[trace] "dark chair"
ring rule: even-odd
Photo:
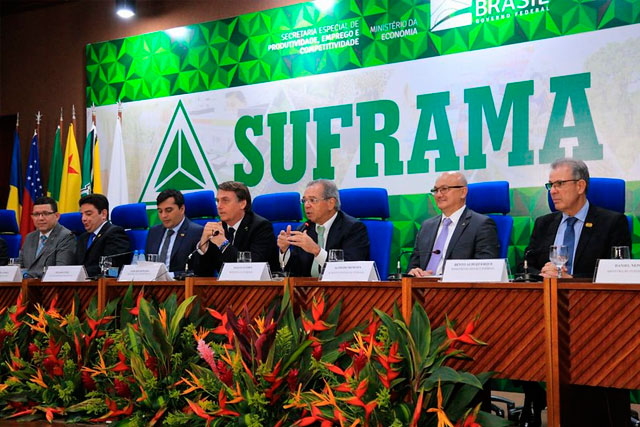
[[[111,214],[111,220],[113,224],[123,227],[130,239],[131,251],[140,250],[144,251],[148,234],[149,222],[145,203],[134,203],[132,204],[127,204],[114,207]]]
[[[367,229],[370,243],[370,259],[374,261],[381,279],[386,280],[389,269],[393,231],[393,223],[387,220],[389,217],[389,203],[387,190],[383,188],[355,188],[353,189],[344,189],[340,190],[341,210],[348,214],[361,220],[365,225]]]
[[[266,194],[255,197],[252,203],[252,208],[254,212],[272,222],[274,231],[276,236],[289,225],[294,230],[299,227],[302,222],[302,211],[300,194],[297,192],[284,192],[278,193]]]
[[[509,245],[514,222],[513,218],[507,214],[510,212],[510,200],[509,183],[506,181],[492,181],[479,183],[469,184],[466,202],[467,207],[479,213],[489,215],[496,223],[500,247],[499,254],[500,258],[507,258]]]
[[[71,212],[69,213],[62,213],[59,219],[59,223],[76,235],[76,237],[85,232],[86,231],[82,222],[82,214],[79,212]]]
[[[16,217],[15,211],[13,210],[0,209],[0,237],[4,239],[8,247],[8,256],[11,258],[18,258],[21,245],[22,237],[19,233],[19,229]]]
[[[210,190],[202,190],[184,194],[185,204],[185,216],[192,221],[204,226],[208,222],[215,221],[219,221],[217,208],[214,191]]]

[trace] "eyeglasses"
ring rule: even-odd
[[[570,182],[576,182],[580,180],[581,179],[572,179],[568,180],[557,180],[559,181],[545,183],[545,188],[548,190],[554,189],[558,189],[562,188],[565,183]]]
[[[57,212],[35,212],[30,215],[35,218],[42,217],[46,217],[54,214]]]
[[[449,189],[458,188],[462,188],[466,187],[462,185],[458,185],[456,186],[447,186],[435,187],[430,190],[430,192],[434,195],[436,195],[439,191],[442,195],[446,194],[451,190]]]
[[[328,200],[328,198],[319,198],[311,197],[309,198],[302,198],[301,201],[302,204],[306,204],[307,202],[313,205],[318,203],[319,202],[324,200]]]

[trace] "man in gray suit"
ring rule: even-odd
[[[74,265],[76,241],[73,233],[58,223],[60,214],[57,210],[57,204],[55,200],[49,197],[41,197],[36,200],[31,214],[36,230],[27,235],[23,246],[19,254],[19,265],[26,270],[25,277],[42,278],[45,266],[64,265]]]
[[[496,226],[492,219],[484,215],[479,214],[466,207],[466,198],[468,190],[466,178],[460,172],[446,172],[440,176],[431,192],[434,196],[436,204],[443,214],[424,221],[416,239],[414,250],[409,263],[408,274],[417,277],[423,277],[442,274],[445,260],[450,259],[484,259],[499,258],[499,245]]]

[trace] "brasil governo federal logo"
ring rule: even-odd
[[[179,100],[144,186],[139,201],[150,205],[154,204],[158,194],[166,189],[174,189],[186,192],[206,189],[217,190],[217,182],[194,129],[183,103]]]
[[[431,0],[430,31],[438,31],[495,21],[509,19],[515,16],[525,15],[544,12],[548,12],[550,0]]]

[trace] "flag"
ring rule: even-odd
[[[34,132],[30,147],[30,151],[28,161],[25,177],[23,196],[23,205],[20,226],[20,232],[23,238],[23,243],[27,234],[35,229],[31,216],[35,199],[43,196],[43,188],[40,171],[40,167],[38,147],[38,135]]]
[[[81,192],[82,196],[94,193],[102,193],[102,186],[100,172],[100,164],[97,131],[94,123],[87,137],[85,143],[82,167],[82,185]]]
[[[108,184],[108,192],[107,196],[110,206],[113,207],[128,203],[128,190],[124,148],[122,134],[121,120],[119,116],[116,121],[110,166],[110,172]]]
[[[78,202],[80,198],[81,182],[82,182],[79,155],[74,133],[73,124],[70,124],[68,134],[64,157],[63,158],[63,170],[61,183],[59,207],[59,212],[64,213],[71,212],[75,212],[79,210]]]
[[[9,210],[14,210],[16,214],[16,220],[17,224],[20,224],[23,193],[22,164],[21,157],[21,149],[17,127],[14,133],[14,139],[9,186],[9,195],[6,208]]]
[[[50,167],[50,171],[48,185],[47,196],[51,197],[59,203],[60,197],[60,191],[63,166],[63,162],[61,148],[61,129],[59,125],[56,131],[53,152]]]

